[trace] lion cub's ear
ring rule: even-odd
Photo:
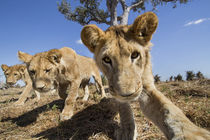
[[[60,63],[60,61],[62,56],[61,52],[57,49],[53,49],[49,51],[48,52],[47,56],[49,61],[53,63]]]
[[[26,67],[22,66],[19,68],[19,72],[22,74],[24,74],[25,68]]]
[[[104,33],[104,31],[103,31],[95,25],[87,25],[82,29],[81,34],[81,39],[83,43],[87,46],[90,51],[94,53],[95,49],[99,44],[100,43],[100,39],[103,37]]]
[[[29,63],[31,60],[33,56],[27,53],[26,53],[19,51],[18,52],[18,57],[21,61],[25,63]]]
[[[132,26],[131,27],[136,37],[140,39],[145,41],[145,43],[149,43],[147,42],[150,41],[153,33],[154,33],[157,27],[158,23],[158,19],[156,15],[152,12],[147,12],[137,17],[134,22]]]
[[[1,67],[4,72],[8,70],[9,68],[10,67],[5,64],[2,64]]]

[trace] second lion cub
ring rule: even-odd
[[[81,84],[86,90],[83,100],[87,100],[89,95],[88,90],[87,92],[87,87],[83,86],[89,80],[92,75],[99,87],[101,93],[104,98],[105,95],[104,88],[103,88],[99,70],[98,69],[93,59],[78,55],[75,51],[68,47],[64,47],[60,49],[53,49],[49,51],[38,53],[33,56],[19,51],[18,54],[19,59],[25,63],[26,63],[28,71],[33,83],[33,88],[41,93],[47,92],[56,89],[60,97],[65,100],[65,105],[60,117],[61,120],[66,120],[72,118],[73,112],[74,104],[78,95],[78,90]]]

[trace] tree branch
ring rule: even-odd
[[[140,1],[128,7],[129,11],[130,10],[137,7],[143,3],[144,1],[145,0],[140,0]]]
[[[106,5],[109,12],[111,12],[111,0],[106,0]]]
[[[123,11],[125,11],[125,10],[128,6],[126,4],[125,0],[119,0],[121,4]]]
[[[113,25],[117,25],[118,24],[117,21],[117,11],[116,7],[117,9],[117,5],[119,1],[120,0],[106,0],[106,2],[107,8],[110,14],[110,24]]]
[[[104,23],[108,25],[112,24],[109,22],[111,21],[108,21],[102,17],[101,16],[101,15],[97,10],[96,13],[92,12],[90,12],[93,18],[92,17],[92,21],[94,21],[100,23]],[[96,15],[97,12],[97,17]]]

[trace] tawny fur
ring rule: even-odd
[[[13,85],[17,83],[17,81],[22,80],[25,82],[25,87],[17,102],[15,102],[15,105],[24,105],[25,102],[27,98],[30,94],[31,90],[33,89],[32,86],[32,82],[28,73],[27,68],[26,70],[26,65],[22,64],[19,64],[11,66],[7,66],[6,64],[2,64],[1,66],[3,71],[5,75],[7,85],[8,84],[9,84]],[[37,96],[37,100],[39,100],[39,94],[40,93],[36,92]]]
[[[83,42],[94,55],[97,64],[107,78],[109,82],[110,91],[114,98],[115,98],[121,102],[128,103],[133,100],[139,100],[140,107],[144,114],[156,124],[169,140],[179,140],[183,139],[192,140],[206,140],[210,139],[210,132],[204,129],[198,127],[191,122],[177,106],[176,106],[159,91],[156,88],[154,84],[154,79],[152,73],[150,50],[151,43],[150,42],[151,38],[157,27],[158,23],[158,19],[156,15],[150,11],[136,18],[136,19],[132,25],[122,26],[113,26],[104,31],[103,31],[95,25],[88,25],[84,27],[81,33],[81,38]],[[131,140],[135,139],[134,135],[135,127],[133,126],[134,122],[133,115],[129,115],[129,120],[127,114],[132,114],[132,111],[128,105],[124,110],[126,113],[121,112],[120,115],[122,121],[121,124],[123,131],[117,135],[117,139],[120,140],[123,136],[125,140]]]
[[[19,59],[26,63],[29,74],[32,80],[33,86],[34,89],[42,93],[47,92],[54,90],[57,90],[60,97],[65,100],[65,105],[60,117],[61,120],[66,120],[72,118],[73,112],[74,104],[78,95],[78,90],[81,85],[85,90],[85,94],[83,100],[87,100],[89,95],[88,89],[87,85],[89,81],[91,76],[93,76],[95,80],[99,87],[101,93],[104,98],[105,95],[104,88],[103,88],[99,70],[95,63],[93,59],[78,55],[75,51],[68,47],[64,47],[60,49],[53,49],[49,51],[38,53],[33,56],[26,53],[20,52],[18,53]]]

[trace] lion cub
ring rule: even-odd
[[[210,140],[210,132],[195,125],[185,116],[183,112],[168,99],[159,91],[155,87],[153,74],[152,73],[152,69],[150,53],[151,45],[150,40],[158,25],[158,19],[156,15],[150,11],[136,18],[132,25],[120,26],[111,26],[105,31],[102,30],[95,25],[88,25],[84,27],[81,33],[81,38],[83,42],[94,55],[96,60],[96,63],[108,79],[110,92],[116,99],[124,103],[120,110],[121,130],[117,132],[117,140],[131,140],[136,139],[135,131],[135,127],[132,110],[129,105],[130,101],[134,100],[138,100],[141,109],[146,116],[154,122],[169,140],[181,140],[185,139],[190,140]],[[144,88],[147,92],[142,92]]]
[[[10,85],[14,85],[18,80],[22,80],[24,81],[26,86],[25,87],[17,102],[15,102],[15,105],[23,105],[30,93],[32,89],[32,82],[28,73],[27,68],[26,70],[26,65],[22,64],[19,64],[11,66],[7,66],[6,64],[2,64],[1,67],[3,71],[6,78],[6,83]],[[41,99],[40,98],[40,94],[37,92],[35,92],[37,96],[37,100]]]
[[[87,84],[91,76],[93,76],[95,80],[99,87],[101,93],[104,98],[105,96],[105,92],[102,83],[99,71],[93,59],[76,54],[76,52],[70,48],[64,47],[60,49],[53,49],[49,51],[38,53],[33,56],[19,51],[18,54],[19,59],[25,63],[26,63],[29,74],[32,80],[33,86],[34,89],[42,93],[54,90],[55,89],[57,90],[60,97],[65,100],[65,105],[60,117],[61,120],[66,120],[72,118],[73,112],[74,104],[78,95],[78,90],[81,84],[86,90],[83,100],[87,100],[89,95],[88,88],[87,86],[84,86],[84,84]]]

